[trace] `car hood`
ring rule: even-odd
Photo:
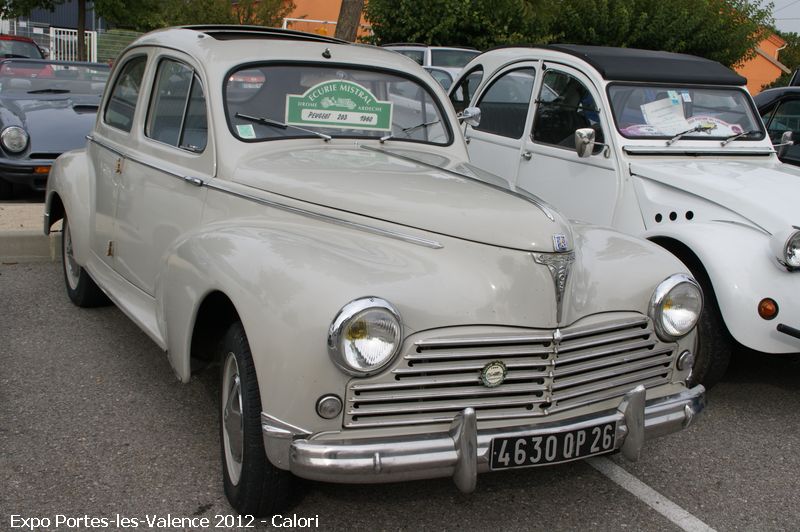
[[[4,97],[0,99],[0,128],[15,125],[25,128],[30,138],[30,153],[58,154],[84,146],[86,141],[85,137],[93,128],[100,97],[90,96],[48,95],[48,98],[35,98],[25,99]]]
[[[572,249],[573,241],[569,222],[539,199],[527,194],[513,192],[506,182],[460,161],[453,161],[444,157],[414,150],[375,149],[350,145],[275,151],[244,158],[234,171],[234,181],[263,190],[313,204],[439,234],[502,247],[531,251],[554,252],[554,235],[565,235],[568,249]]]
[[[733,160],[682,161],[631,162],[630,170],[632,175],[668,186],[701,198],[731,212],[731,221],[735,221],[737,215],[774,234],[785,229],[791,225],[800,226],[800,211],[797,207],[797,199],[800,194],[800,170],[788,165],[759,158],[759,161]]]

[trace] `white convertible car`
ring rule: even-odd
[[[546,200],[570,218],[611,227],[653,241],[673,253],[689,267],[705,291],[705,310],[698,326],[697,362],[690,381],[712,386],[723,376],[736,344],[769,354],[800,354],[800,169],[780,163],[742,77],[717,62],[684,54],[593,46],[555,45],[544,47],[511,47],[490,51],[471,61],[449,93],[455,108],[476,107],[482,112],[480,124],[464,126],[471,162]]]
[[[47,188],[45,230],[63,219],[63,264],[68,296],[80,307],[101,304],[109,297],[166,352],[179,380],[189,381],[193,368],[220,366],[220,427],[223,487],[233,507],[245,514],[272,514],[285,504],[295,476],[334,482],[379,482],[452,476],[460,490],[474,490],[479,472],[552,464],[615,451],[637,459],[644,440],[683,429],[704,406],[704,387],[687,387],[703,295],[686,268],[669,253],[646,241],[596,226],[573,224],[547,204],[470,165],[457,118],[440,86],[411,60],[393,52],[295,32],[261,28],[208,26],[167,29],[139,37],[117,60],[86,149],[67,153],[54,164]]]

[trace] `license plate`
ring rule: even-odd
[[[616,423],[607,423],[591,427],[547,435],[526,436],[505,438],[496,438],[492,440],[490,468],[494,470],[500,469],[546,465],[569,461],[595,455],[609,452],[615,449],[616,439]]]

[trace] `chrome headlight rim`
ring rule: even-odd
[[[399,313],[395,307],[385,299],[375,296],[366,296],[351,301],[342,307],[330,325],[327,343],[329,354],[335,365],[346,374],[358,377],[365,377],[378,373],[387,367],[396,357],[402,347],[403,331],[402,321]],[[349,364],[342,348],[342,336],[346,330],[347,326],[364,313],[372,310],[377,310],[384,313],[395,321],[398,333],[397,341],[394,350],[379,364],[366,370],[357,368]]]
[[[783,257],[782,264],[790,271],[795,271],[800,270],[800,254],[790,254],[790,249],[800,247],[800,230],[796,230],[791,232],[785,240],[782,247]],[[796,226],[794,229],[798,229]]]
[[[698,282],[691,276],[687,274],[673,274],[658,285],[652,295],[648,310],[648,314],[652,321],[656,334],[661,340],[671,342],[676,341],[684,337],[694,330],[698,323],[703,310],[704,302],[704,297],[703,292]],[[700,303],[700,308],[697,313],[697,317],[691,327],[689,327],[685,333],[677,335],[671,333],[666,330],[662,321],[663,309],[663,303],[670,293],[681,284],[687,284],[695,288],[697,291]]]
[[[29,136],[26,130],[19,126],[9,126],[0,131],[0,143],[5,150],[13,154],[18,154],[22,152],[27,148],[29,140]],[[15,137],[17,140],[16,146],[13,144]]]

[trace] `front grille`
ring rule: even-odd
[[[476,335],[421,339],[410,345],[392,370],[378,376],[350,381],[346,396],[345,427],[366,427],[450,422],[457,413],[467,407],[475,408],[479,420],[537,417],[622,396],[637,385],[652,387],[669,382],[677,344],[659,342],[648,317],[639,316],[587,326],[578,326],[555,330],[527,330],[520,334]],[[481,383],[481,370],[492,361],[502,361],[508,373],[502,384],[491,389]]]

